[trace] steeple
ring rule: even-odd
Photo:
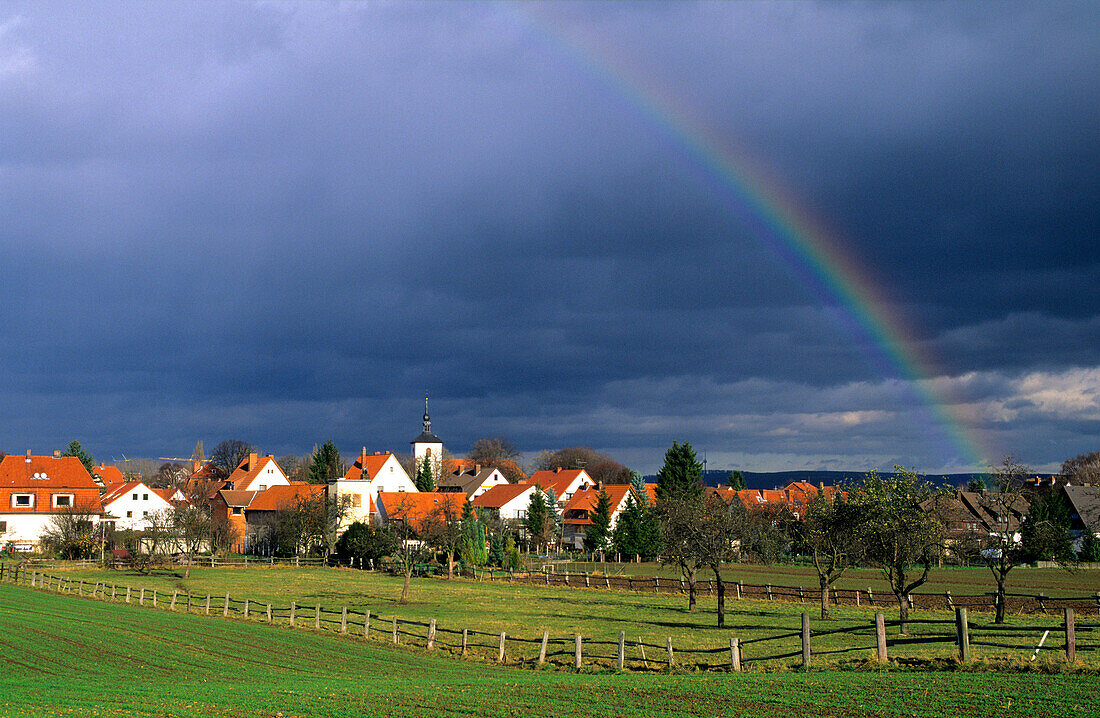
[[[423,418],[423,432],[426,434],[431,434],[431,425],[430,418],[428,410],[428,398],[426,395],[425,400],[425,406]]]

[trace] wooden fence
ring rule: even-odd
[[[59,593],[171,611],[250,620],[360,636],[365,639],[477,657],[513,665],[535,667],[548,663],[575,669],[592,668],[643,671],[678,669],[740,671],[748,664],[784,661],[809,666],[835,655],[862,652],[882,661],[897,657],[895,649],[924,644],[955,644],[959,661],[971,660],[971,645],[1031,653],[1033,660],[1040,650],[1055,650],[1058,643],[1046,640],[1051,633],[1063,634],[1061,647],[1067,661],[1074,662],[1079,651],[1100,651],[1100,643],[1077,643],[1077,633],[1100,632],[1100,624],[1078,623],[1073,608],[1064,608],[1062,624],[1045,626],[1013,626],[970,623],[966,607],[957,607],[954,619],[909,619],[908,625],[950,629],[942,633],[888,636],[886,627],[900,627],[900,621],[886,620],[883,613],[874,613],[874,621],[841,628],[812,629],[810,612],[802,612],[800,631],[778,629],[780,633],[747,639],[730,636],[728,645],[709,647],[677,647],[669,636],[664,645],[630,640],[620,630],[616,640],[600,640],[575,634],[568,637],[551,637],[547,631],[535,637],[442,626],[433,618],[426,622],[374,614],[370,610],[344,606],[336,610],[317,603],[282,606],[226,595],[195,595],[174,590],[170,597],[155,590],[57,576],[19,566],[0,565],[0,581]],[[1020,642],[1040,631],[1045,632],[1037,645]],[[841,633],[854,644],[835,647]],[[827,649],[819,640],[832,635]]]
[[[516,572],[494,569],[467,569],[461,575],[480,580],[600,590],[623,590],[677,594],[686,594],[689,590],[683,578],[615,576],[584,573],[580,574],[545,572]],[[802,603],[820,603],[820,588],[723,581],[726,597],[735,600],[745,599]],[[1068,608],[1080,611],[1095,610],[1100,615],[1100,591],[1093,594],[1067,597],[1053,597],[1042,594],[1007,593],[1006,608],[1012,612],[1039,612]],[[949,609],[964,607],[970,609],[992,610],[995,606],[995,593],[957,594],[947,591],[939,593],[921,592],[908,594],[910,608]],[[897,606],[897,600],[893,593],[868,589],[829,589],[829,601],[834,605],[885,607]],[[700,580],[695,583],[698,595],[717,595],[717,580]]]

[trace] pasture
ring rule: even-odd
[[[863,662],[875,656],[874,613],[881,610],[889,622],[898,614],[893,600],[875,607],[833,606],[833,621],[819,621],[816,604],[727,597],[727,627],[716,628],[715,597],[701,594],[697,611],[686,610],[686,597],[677,594],[603,590],[437,578],[414,579],[409,604],[398,604],[402,579],[378,573],[344,569],[249,566],[245,568],[195,568],[190,579],[184,580],[179,569],[157,571],[150,575],[94,568],[72,569],[63,574],[75,580],[132,587],[135,603],[141,589],[158,592],[161,608],[176,591],[182,608],[187,592],[192,596],[193,612],[202,612],[208,594],[217,614],[227,593],[233,598],[233,613],[241,613],[240,600],[250,600],[252,621],[264,621],[266,604],[273,604],[273,622],[287,626],[291,601],[297,604],[299,624],[312,624],[316,606],[321,606],[328,618],[348,607],[354,632],[366,609],[372,612],[373,637],[385,641],[391,617],[423,625],[401,640],[424,644],[429,620],[436,619],[441,632],[468,630],[497,636],[504,631],[509,638],[508,659],[513,662],[534,661],[539,647],[521,641],[539,639],[544,631],[560,641],[571,641],[576,633],[592,644],[617,642],[619,631],[625,632],[627,667],[638,670],[661,665],[669,638],[677,650],[714,650],[713,661],[702,655],[693,662],[729,666],[729,657],[716,652],[728,647],[731,636],[747,643],[787,633],[784,638],[744,648],[749,670],[785,670],[799,660],[790,658],[751,663],[761,657],[799,652],[802,611],[810,613],[813,652],[852,650],[816,659],[835,665]],[[958,650],[952,641],[911,644],[899,639],[897,626],[888,626],[892,658],[919,660],[951,660]],[[1062,612],[1011,614],[1009,623],[1015,630],[1011,644],[1036,646],[1045,628],[1057,628]],[[912,612],[911,639],[953,635],[953,610],[921,609]],[[1079,662],[1095,666],[1098,654],[1092,647],[1099,643],[1096,611],[1080,612]],[[973,655],[978,659],[1015,660],[1031,652],[975,645]],[[486,636],[471,642],[469,656],[495,662],[499,640]],[[1055,631],[1036,663],[1059,662],[1061,644]],[[607,667],[614,657],[591,648],[592,662]],[[975,612],[971,618],[976,626],[991,624],[991,614]],[[825,634],[840,629],[858,629],[858,634]],[[639,641],[650,645],[644,663]],[[456,644],[440,635],[440,644]]]
[[[351,636],[334,636],[248,622],[154,610],[0,584],[0,717],[91,716],[255,717],[422,716],[702,716],[910,716],[1027,717],[1078,718],[1092,711],[1097,679],[1093,675],[1071,674],[913,671],[878,667],[765,674],[590,674],[559,670],[534,671],[440,657],[412,647],[395,647]]]

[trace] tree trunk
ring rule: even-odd
[[[402,592],[399,602],[400,604],[404,604],[408,603],[408,599],[412,568],[410,563],[407,563],[404,571],[404,580]]]
[[[186,558],[185,573],[184,578],[189,580],[192,560],[192,556],[189,552]]]
[[[452,580],[454,573],[454,552],[447,552],[448,568],[448,580]]]
[[[829,619],[829,582],[827,576],[823,574],[819,575],[820,589],[820,611],[821,619],[825,620]]]
[[[718,628],[725,628],[725,588],[718,568],[714,566],[713,570],[717,585],[717,624]]]
[[[696,574],[696,568],[691,568],[690,570],[686,570],[689,594],[688,611],[693,613],[696,607],[697,599]]]
[[[907,596],[903,592],[894,591],[899,604],[899,618],[901,623],[900,628],[900,632],[903,636],[908,634],[908,628],[909,608]]]
[[[997,580],[996,602],[995,609],[995,624],[1003,624],[1005,620],[1006,600],[1005,577],[998,575]]]

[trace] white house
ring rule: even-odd
[[[585,470],[581,469],[570,470],[558,468],[554,470],[542,470],[534,473],[522,483],[537,485],[541,487],[544,492],[553,489],[560,506],[564,506],[577,491],[585,489],[595,484]]]
[[[579,549],[584,548],[584,539],[588,529],[593,523],[592,518],[595,514],[601,488],[610,498],[610,529],[614,529],[621,513],[627,505],[627,498],[635,495],[630,484],[591,487],[575,492],[565,506],[563,512],[563,544],[569,547]],[[636,495],[633,500],[638,501]]]
[[[260,457],[253,451],[236,469],[227,480],[234,491],[262,491],[273,486],[284,486],[290,483],[272,455]]]
[[[539,489],[535,484],[502,484],[491,488],[473,500],[472,504],[476,508],[494,509],[498,511],[500,518],[506,520],[521,520],[525,518],[527,509],[533,493]]]
[[[98,523],[103,513],[98,485],[77,457],[62,457],[59,450],[52,456],[34,456],[28,451],[26,456],[6,455],[0,462],[0,543],[13,543],[17,550],[31,551],[37,546],[42,535],[49,527],[53,516],[62,513],[78,512],[86,515],[91,522]]]
[[[345,523],[349,524],[354,521],[369,523],[373,517],[372,512],[377,512],[377,501],[379,492],[417,492],[417,488],[397,459],[395,455],[389,452],[376,452],[368,455],[365,446],[359,456],[343,477],[334,482],[335,496],[351,496],[351,511]]]
[[[472,471],[460,470],[440,480],[437,485],[437,490],[441,492],[456,493],[461,492],[471,501],[496,486],[510,483],[497,468],[483,468],[477,464]]]
[[[186,497],[177,489],[154,489],[141,482],[127,482],[111,485],[101,499],[105,513],[105,520],[113,522],[117,530],[131,530],[140,531],[149,528],[149,518],[151,514],[171,512],[174,507],[173,501],[177,503],[186,501]]]

